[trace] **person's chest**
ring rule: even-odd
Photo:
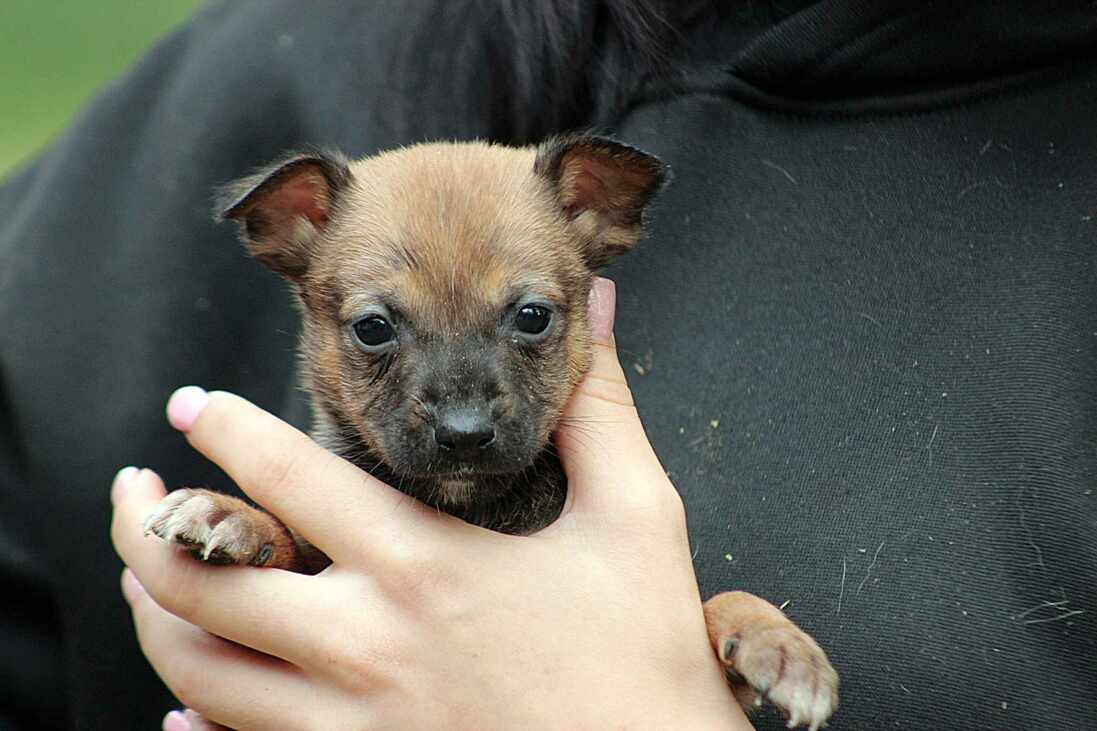
[[[844,708],[835,719],[838,728],[1027,728],[1039,718],[1072,728],[1093,715],[1085,690],[1097,681],[1088,658],[1095,646],[1091,612],[1097,608],[1094,482],[1096,472],[1097,261],[1094,257],[1095,72],[934,111],[826,118],[765,112],[707,93],[639,107],[618,131],[622,138],[664,158],[676,177],[653,212],[649,238],[608,274],[618,282],[617,342],[648,433],[687,505],[702,595],[728,588],[747,589],[781,605],[827,648],[842,676]],[[1018,684],[1014,670],[1036,665],[1040,676]]]

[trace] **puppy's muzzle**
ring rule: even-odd
[[[493,446],[496,440],[496,434],[494,421],[489,408],[465,405],[440,409],[436,417],[434,431],[435,440],[440,449],[457,459],[466,460],[476,460]]]

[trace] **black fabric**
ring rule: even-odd
[[[687,503],[701,589],[744,588],[780,603],[827,648],[843,678],[842,706],[831,727],[937,729],[1092,728],[1097,562],[1097,368],[1097,255],[1094,246],[1097,66],[1089,3],[953,3],[771,2],[728,13],[685,12],[674,52],[689,61],[673,82],[630,61],[607,12],[585,16],[600,44],[577,88],[534,99],[529,75],[507,66],[492,2],[299,5],[288,1],[217,4],[156,48],[131,74],[105,90],[44,156],[0,186],[0,589],[0,724],[13,728],[153,728],[173,702],[140,657],[117,585],[120,566],[109,547],[107,485],[116,468],[130,462],[158,468],[171,484],[229,484],[165,425],[160,406],[184,382],[234,390],[302,424],[305,417],[293,373],[295,317],[280,281],[245,256],[229,229],[209,221],[212,188],[295,146],[331,146],[355,156],[420,139],[485,137],[518,142],[567,126],[597,123],[670,162],[676,178],[656,206],[651,237],[611,273],[619,284],[618,342],[650,434]],[[554,116],[538,106],[571,93],[595,106]],[[568,56],[566,43],[545,57],[553,64]]]
[[[676,177],[657,210],[652,238],[614,272],[620,294],[618,339],[648,431],[689,508],[698,574],[705,595],[734,585],[781,603],[830,650],[843,682],[843,704],[835,728],[1092,728],[1095,721],[1097,542],[1094,537],[1097,427],[1097,250],[1094,243],[1097,188],[1084,161],[1097,155],[1092,129],[1077,120],[1097,119],[1097,65],[1082,74],[1064,70],[1057,82],[965,108],[886,117],[795,117],[704,94],[639,108],[621,129],[624,137],[670,162]]]
[[[903,0],[823,0],[801,9],[757,36],[738,53],[730,66],[737,76],[788,95],[815,98],[850,94],[851,90],[891,93],[898,89],[938,84],[951,85],[1023,70],[1093,49],[1097,28],[1097,13],[1089,0],[1054,0],[1038,3],[996,3],[935,0],[914,3]]]

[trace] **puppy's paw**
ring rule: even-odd
[[[147,518],[144,525],[146,534],[152,533],[187,550],[197,559],[217,564],[268,565],[281,545],[287,541],[286,529],[272,517],[235,498],[201,489],[179,489],[167,495]]]
[[[833,714],[838,704],[838,676],[819,645],[768,602],[742,592],[732,592],[714,597],[705,605],[710,637],[738,698],[747,706],[750,701],[759,706],[763,698],[774,704],[788,719],[788,727],[806,726],[813,731],[817,731]]]
[[[819,646],[807,635],[790,623],[788,627],[773,627],[752,631],[748,628],[737,635],[725,638],[721,647],[720,657],[732,678],[740,678],[783,712],[788,719],[789,729],[803,724],[815,731],[831,716],[837,706],[837,675]]]

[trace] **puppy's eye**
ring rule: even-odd
[[[539,305],[526,305],[521,307],[515,317],[515,326],[519,331],[528,335],[538,335],[546,331],[551,321],[552,311]]]
[[[355,335],[360,343],[368,349],[375,349],[383,346],[395,339],[395,332],[391,324],[382,317],[375,315],[370,315],[354,323],[353,328]]]

